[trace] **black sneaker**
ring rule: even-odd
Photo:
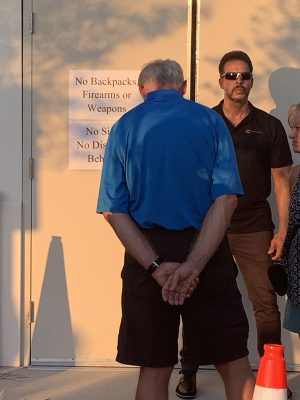
[[[288,387],[287,390],[287,398],[288,400],[292,400],[292,393],[290,389]]]
[[[178,384],[175,390],[177,396],[184,399],[194,399],[196,396],[197,391],[196,386],[196,372],[192,371],[182,370],[178,372],[183,375],[180,379]]]

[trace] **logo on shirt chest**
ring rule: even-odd
[[[249,135],[252,134],[262,134],[263,132],[261,131],[249,129],[246,129],[244,132]]]

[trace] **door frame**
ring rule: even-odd
[[[31,239],[32,233],[32,180],[34,176],[32,153],[32,45],[33,23],[32,0],[22,0],[22,105],[23,109],[22,122],[22,131],[23,141],[22,145],[23,157],[22,216],[22,246],[21,275],[21,339],[21,353],[20,358],[22,367],[30,365],[31,336],[31,324],[34,316],[34,312],[31,301],[31,273],[32,243]]]
[[[23,154],[22,221],[22,246],[21,275],[21,336],[20,340],[21,344],[21,355],[20,353],[21,366],[31,366],[32,324],[34,321],[35,312],[32,300],[32,254],[34,250],[32,242],[34,195],[33,190],[34,169],[33,148],[32,144],[33,136],[32,128],[33,114],[32,100],[33,98],[33,78],[32,74],[33,60],[33,40],[35,32],[33,0],[22,0],[22,103],[23,111],[22,120],[22,134],[23,138],[22,149]],[[195,101],[196,93],[196,82],[198,63],[198,56],[197,52],[198,42],[197,37],[199,24],[200,0],[186,0],[188,8],[187,35],[187,78],[189,82],[187,96]]]

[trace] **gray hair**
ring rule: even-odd
[[[138,82],[139,85],[144,85],[144,84],[152,81],[156,83],[158,89],[165,88],[169,88],[174,89],[180,91],[185,81],[183,75],[183,71],[179,63],[173,60],[167,59],[165,60],[159,59],[151,62],[145,65],[141,71],[139,75]]]
[[[300,113],[300,102],[295,104],[294,104],[289,107],[288,114],[288,120],[289,124],[293,123],[293,121],[295,114]]]

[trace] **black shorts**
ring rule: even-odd
[[[235,360],[248,355],[247,343],[249,327],[246,315],[241,300],[241,296],[236,283],[237,270],[232,258],[226,237],[201,274],[199,285],[191,297],[181,306],[172,306],[162,300],[161,288],[132,257],[125,253],[125,261],[121,276],[123,281],[122,296],[122,317],[118,340],[118,352],[116,360],[121,363],[147,367],[167,367],[175,365],[178,361],[178,338],[180,318],[182,318],[185,340],[185,344],[194,360],[200,365],[218,364]],[[184,262],[198,233],[193,229],[180,231],[169,231],[162,229],[143,230],[161,258],[168,261]]]

